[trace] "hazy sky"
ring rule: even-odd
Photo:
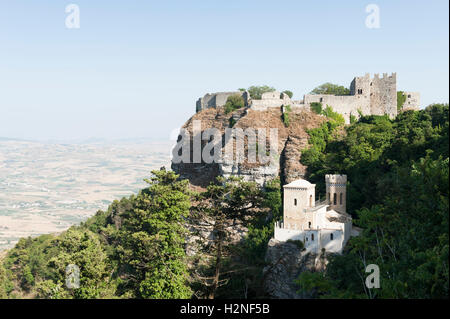
[[[280,1],[246,0],[198,1],[122,1],[0,0],[0,136],[33,139],[125,138],[140,137],[168,139],[171,131],[182,124],[194,113],[196,99],[208,92],[236,90],[241,87],[266,84],[281,90],[290,89],[296,98],[300,98],[316,86],[328,81],[348,86],[353,77],[367,73],[397,73],[398,90],[420,91],[422,106],[435,102],[448,102],[449,69],[448,32],[448,0],[420,1]],[[80,29],[67,29],[65,7],[72,2],[80,7]],[[366,28],[366,5],[376,3],[380,9],[380,29]]]

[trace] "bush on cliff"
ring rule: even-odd
[[[228,97],[225,106],[225,113],[227,114],[237,109],[242,108],[245,106],[245,102],[242,96],[235,94],[237,95],[232,95]]]
[[[247,91],[249,92],[251,98],[255,100],[257,100],[261,99],[263,93],[272,92],[276,91],[277,90],[273,87],[267,86],[268,85],[264,85],[260,86],[253,86],[249,87]]]

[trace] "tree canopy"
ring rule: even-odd
[[[327,82],[313,89],[310,93],[311,94],[322,94],[343,95],[347,95],[351,94],[349,89],[345,87],[340,85]]]
[[[343,255],[332,257],[324,274],[302,273],[298,282],[303,290],[316,291],[317,297],[422,298],[442,298],[448,296],[448,260],[449,240],[448,233],[449,165],[448,150],[449,115],[448,105],[437,104],[420,111],[408,111],[400,114],[392,121],[386,116],[367,116],[346,128],[346,135],[342,137],[333,136],[333,129],[323,126],[310,132],[310,147],[301,158],[308,167],[308,178],[319,185],[319,190],[324,191],[323,176],[328,173],[342,173],[348,175],[348,210],[354,217],[353,223],[363,229],[361,236],[350,239]],[[370,290],[364,286],[365,268],[369,264],[378,264],[381,274],[381,288]]]

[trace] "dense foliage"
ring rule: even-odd
[[[253,182],[245,182],[238,178],[234,178],[226,179],[222,177],[218,177],[218,183],[211,183],[205,192],[198,194],[196,201],[199,204],[193,209],[192,220],[202,226],[208,225],[212,227],[213,241],[211,242],[207,241],[201,251],[202,260],[209,259],[212,261],[205,267],[196,271],[198,280],[202,287],[197,290],[196,296],[204,296],[211,299],[217,297],[218,289],[231,279],[230,273],[235,274],[254,267],[243,263],[236,252],[238,249],[232,238],[234,232],[237,225],[248,226],[261,211],[263,200],[263,194],[257,184]]]
[[[403,91],[398,91],[397,94],[397,109],[399,112],[402,108],[406,100],[406,96]]]
[[[322,107],[323,107],[322,103],[318,102],[312,102],[310,105],[311,110],[317,114],[322,114]]]
[[[332,257],[325,273],[303,273],[299,279],[299,283],[303,290],[315,291],[318,297],[432,298],[448,296],[449,275],[448,260],[449,239],[448,235],[449,161],[448,135],[449,131],[449,106],[436,104],[419,111],[409,111],[399,114],[394,121],[385,116],[373,116],[363,117],[357,122],[346,128],[346,135],[338,137],[333,135],[334,128],[328,124],[311,131],[311,148],[303,154],[303,161],[308,167],[308,178],[319,185],[324,192],[323,175],[329,173],[343,173],[348,175],[348,210],[355,218],[353,223],[362,228],[361,236],[350,239],[344,255]],[[381,289],[367,289],[364,283],[365,267],[369,264],[377,264],[380,269]]]
[[[60,235],[43,235],[36,238],[21,239],[5,258],[4,265],[9,272],[7,276],[10,286],[7,291],[10,297],[34,296],[40,298],[112,298],[116,297],[137,298],[189,298],[191,294],[188,279],[184,248],[186,230],[183,222],[190,210],[190,196],[187,186],[187,181],[177,181],[177,175],[170,171],[154,171],[151,179],[147,180],[149,187],[142,190],[138,195],[112,203],[107,212],[100,211],[81,225],[72,227]],[[73,264],[80,269],[80,281],[79,288],[69,289],[66,284],[66,266]],[[5,276],[0,269],[0,278]]]
[[[289,127],[290,123],[290,119],[289,114],[292,110],[290,105],[286,105],[285,107],[284,105],[284,112],[283,110],[281,118],[283,122],[286,127]]]
[[[227,114],[237,109],[243,108],[245,106],[245,102],[242,96],[235,94],[237,95],[232,95],[228,97],[225,106],[225,113]]]
[[[343,86],[327,82],[313,89],[310,93],[313,94],[324,94],[343,95],[349,95],[351,91],[347,88]]]
[[[252,86],[247,89],[247,90],[249,93],[251,98],[257,100],[261,99],[261,97],[263,93],[272,92],[276,90],[274,87],[272,87],[265,85],[261,85],[263,86]]]
[[[291,98],[293,97],[293,92],[289,90],[285,90],[281,93],[284,93],[288,95],[290,99]]]

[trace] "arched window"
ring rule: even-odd
[[[336,205],[337,203],[337,193],[334,193],[333,196],[333,204]]]
[[[308,228],[311,228],[311,222],[308,222]]]
[[[342,205],[343,201],[343,193],[340,193],[340,205]]]
[[[330,240],[333,240],[333,236],[334,237],[332,232],[330,235]]]
[[[314,234],[311,234],[311,241],[314,241]]]
[[[294,205],[297,206],[297,199],[294,199]]]
[[[313,206],[312,203],[313,199],[311,194],[310,196],[309,203],[310,208],[311,207]]]

